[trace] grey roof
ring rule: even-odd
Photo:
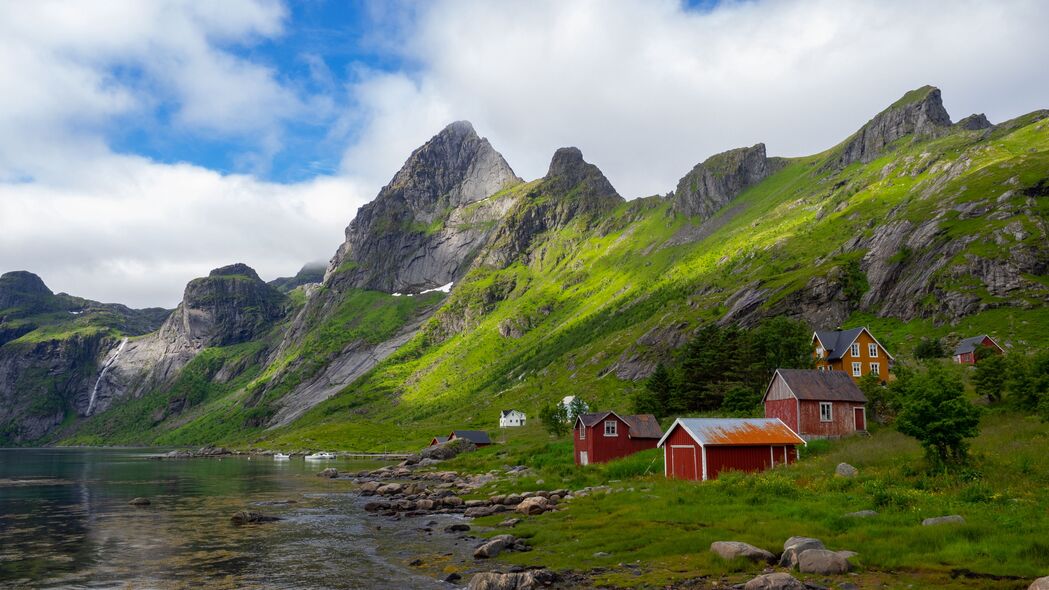
[[[448,437],[444,436],[436,436],[432,438],[437,441],[439,443],[443,443],[448,441]]]
[[[841,359],[850,345],[859,335],[866,328],[861,327],[848,330],[824,331],[817,331],[816,335],[822,345],[829,353],[827,359],[832,361]]]
[[[652,414],[632,415],[620,415],[612,411],[582,414],[578,416],[578,420],[582,422],[586,427],[592,427],[610,415],[614,415],[625,421],[630,429],[628,435],[632,438],[660,438],[663,433],[656,418]]]
[[[523,414],[524,413],[517,410],[511,409],[509,410],[502,410],[500,415],[504,417],[514,412],[522,413]]]
[[[986,338],[990,339],[1000,349],[996,342],[986,334],[978,336],[967,338],[960,341],[953,354],[958,355],[973,352],[981,345],[982,341]]]
[[[469,440],[476,444],[491,444],[492,442],[487,432],[475,430],[453,430],[449,437],[461,438]]]
[[[778,369],[773,379],[782,378],[790,389],[799,400],[840,401],[846,401],[866,403],[867,399],[851,377],[845,371],[826,371],[791,369]]]
[[[806,442],[778,418],[745,418],[741,419],[725,418],[678,418],[659,442],[662,447],[668,435],[680,424],[696,441],[705,446],[794,445]]]

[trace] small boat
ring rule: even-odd
[[[279,453],[275,453],[273,456],[274,460],[290,460],[290,457],[291,458],[289,454]]]
[[[305,460],[315,461],[326,460],[333,460],[337,458],[335,453],[327,452],[320,452],[312,454],[305,456]]]

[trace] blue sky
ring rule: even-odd
[[[371,200],[416,148],[453,120],[469,119],[524,179],[540,177],[558,147],[577,146],[627,199],[668,192],[695,163],[724,150],[764,142],[771,156],[807,155],[833,146],[907,91],[929,83],[938,86],[954,119],[982,111],[995,123],[1049,105],[1049,77],[1040,75],[1049,56],[1049,3],[1038,0],[846,0],[679,1],[675,0],[448,0],[372,2],[251,0],[204,2],[177,0],[42,0],[0,3],[0,226],[0,269],[38,272],[54,290],[139,306],[175,306],[187,281],[231,262],[247,262],[266,279],[293,274],[304,263],[330,258],[359,207]]]

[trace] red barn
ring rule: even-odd
[[[678,418],[657,444],[664,449],[665,473],[666,478],[690,480],[704,480],[716,479],[720,473],[729,470],[756,472],[795,462],[797,458],[797,446],[806,442],[779,419]]]
[[[838,437],[866,431],[866,398],[854,381],[846,373],[839,371],[824,372],[815,370],[778,369],[765,392],[763,399],[766,418],[778,418],[806,439]]]
[[[1004,354],[1004,349],[1000,346],[991,338],[987,334],[975,337],[967,338],[960,341],[954,352],[953,357],[956,363],[967,364],[977,364],[977,350],[983,347],[988,349],[984,352],[996,354]]]
[[[655,417],[649,414],[620,416],[614,412],[605,412],[581,414],[577,417],[574,432],[575,461],[577,465],[605,462],[651,448],[655,448],[662,431]]]

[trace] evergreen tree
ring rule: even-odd
[[[634,404],[635,413],[642,414],[652,414],[659,418],[663,418],[672,414],[671,407],[675,392],[675,384],[672,376],[665,366],[661,362],[653,374],[646,380],[644,388],[635,393]]]
[[[917,360],[924,360],[936,358],[942,358],[948,356],[941,339],[937,338],[932,339],[926,338],[922,338],[920,342],[915,346],[913,354]]]

